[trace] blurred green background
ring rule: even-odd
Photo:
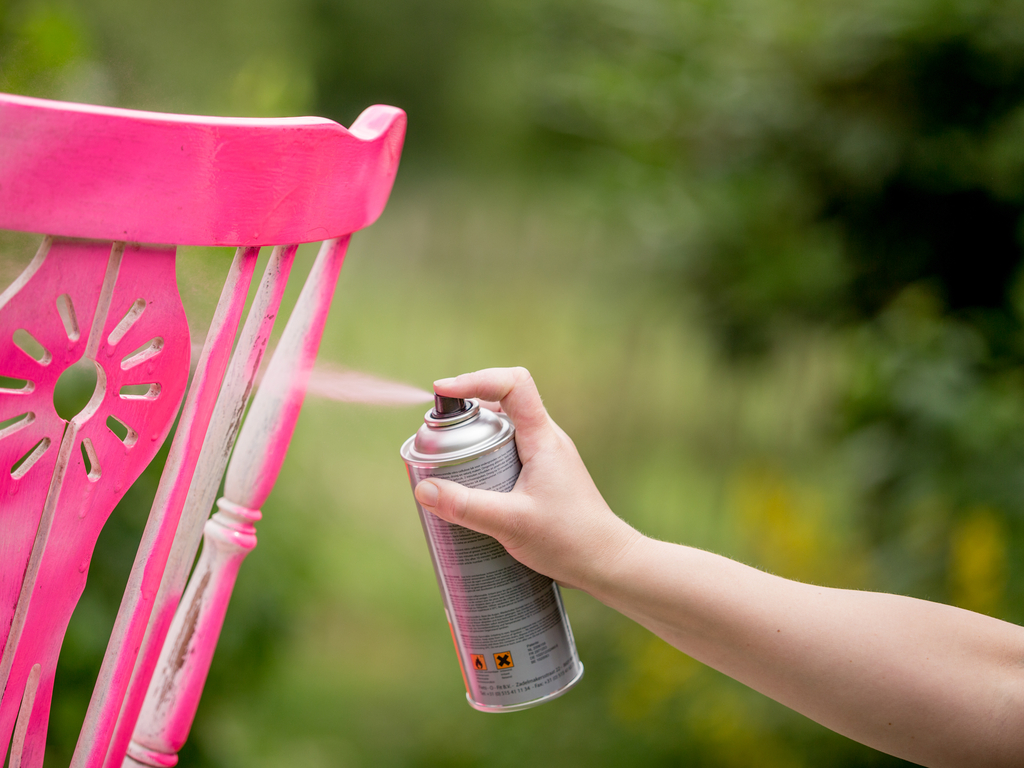
[[[550,411],[572,436],[613,509],[648,534],[714,550],[780,574],[829,585],[892,591],[948,602],[1017,622],[1024,620],[1024,289],[1020,270],[1024,179],[1024,3],[989,0],[434,0],[180,0],[176,2],[0,0],[0,90],[125,107],[230,115],[324,114],[348,125],[369,103],[392,103],[410,114],[405,156],[389,207],[377,224],[354,238],[323,344],[322,360],[427,387],[434,378],[492,365],[527,365],[535,375]],[[687,658],[582,593],[565,596],[587,673],[577,689],[545,707],[501,717],[468,708],[398,448],[419,424],[424,407],[388,409],[310,399],[260,528],[260,543],[243,568],[183,766],[549,766],[559,765],[856,766],[902,764],[823,729]],[[48,765],[67,765],[159,472],[156,465],[130,491],[99,542],[87,590],[65,641],[52,719]],[[190,248],[181,253],[179,279],[197,337],[203,334],[231,253]],[[11,280],[35,250],[33,240],[8,234],[1,241],[0,277]],[[302,248],[289,303],[316,249]]]

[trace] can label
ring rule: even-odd
[[[481,710],[505,710],[525,708],[564,692],[581,677],[582,670],[557,584],[514,559],[496,539],[447,522],[420,508],[419,510],[471,704]],[[435,467],[409,466],[413,487],[426,476],[446,479],[473,488],[503,492],[511,491],[522,468],[513,439],[496,450],[463,464]]]

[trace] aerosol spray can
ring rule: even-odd
[[[530,708],[562,695],[581,679],[583,672],[557,583],[517,562],[495,539],[442,520],[417,504],[471,706],[485,712],[506,712]],[[435,407],[426,414],[423,425],[400,449],[413,487],[428,476],[450,480],[472,488],[509,492],[522,470],[509,417],[481,408],[477,401],[435,396]]]

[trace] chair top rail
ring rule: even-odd
[[[253,246],[317,241],[346,235],[371,224],[382,212],[392,188],[404,139],[406,120],[403,110],[377,104],[366,109],[349,129],[325,118],[235,118],[188,116],[74,104],[0,93],[0,228],[104,240],[189,245]]]

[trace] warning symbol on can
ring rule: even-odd
[[[482,671],[486,671],[487,667],[484,655],[470,654],[471,659],[473,667],[477,670]]]
[[[494,658],[497,669],[508,669],[514,667],[512,656],[510,651],[498,653],[494,653]]]

